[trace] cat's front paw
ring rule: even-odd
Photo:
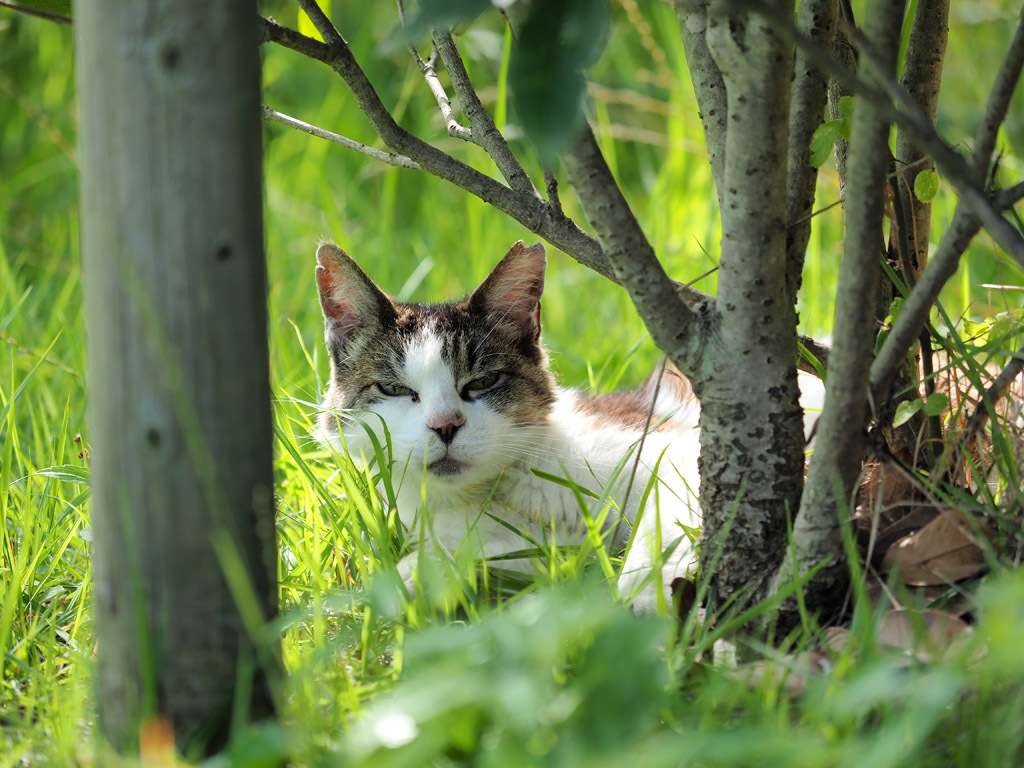
[[[398,563],[396,569],[411,599],[416,597],[416,582],[415,578],[419,565],[418,549],[403,557]]]
[[[649,615],[656,614],[658,610],[658,590],[650,570],[625,572],[619,577],[618,586],[620,594],[634,612],[640,615]],[[669,594],[667,605],[671,606],[671,598]]]

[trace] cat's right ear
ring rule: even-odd
[[[396,317],[394,304],[340,247],[329,241],[319,245],[316,253],[317,265],[315,273],[321,307],[323,311],[328,338],[343,344],[362,329],[377,330],[387,321]]]

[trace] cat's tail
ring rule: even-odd
[[[693,428],[698,425],[700,414],[700,405],[695,395],[690,381],[672,362],[666,362],[663,374],[659,365],[638,390],[645,402],[649,404],[657,391],[653,415],[653,422],[661,421],[676,428]]]

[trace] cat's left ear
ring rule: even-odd
[[[543,291],[546,262],[545,247],[539,243],[527,247],[520,241],[514,244],[470,298],[470,308],[485,313],[496,321],[514,324],[523,335],[536,340],[540,333],[540,299]]]

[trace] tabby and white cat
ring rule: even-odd
[[[661,590],[667,598],[674,579],[685,575],[694,563],[694,550],[682,527],[698,527],[699,408],[685,379],[673,370],[666,371],[655,406],[652,429],[644,441],[637,474],[630,487],[632,461],[614,478],[616,466],[642,439],[656,377],[635,391],[597,397],[557,386],[540,340],[540,304],[546,260],[544,246],[516,243],[473,294],[455,303],[416,305],[396,302],[379,289],[342,249],[330,242],[318,247],[316,276],[331,362],[331,378],[318,426],[320,439],[357,460],[374,452],[363,424],[381,433],[380,420],[386,423],[393,443],[394,478],[404,478],[396,494],[400,520],[415,532],[423,514],[429,547],[467,551],[483,559],[532,548],[518,530],[541,542],[555,536],[558,544],[581,543],[587,534],[578,498],[571,489],[534,474],[533,468],[598,492],[609,489],[627,524],[620,524],[617,510],[605,520],[605,529],[616,533],[615,545],[624,546],[656,466],[659,478],[644,509],[619,582],[624,597],[632,597],[637,611],[654,610]],[[499,567],[530,570],[529,560],[500,560]],[[407,584],[412,585],[415,560],[399,565]]]

